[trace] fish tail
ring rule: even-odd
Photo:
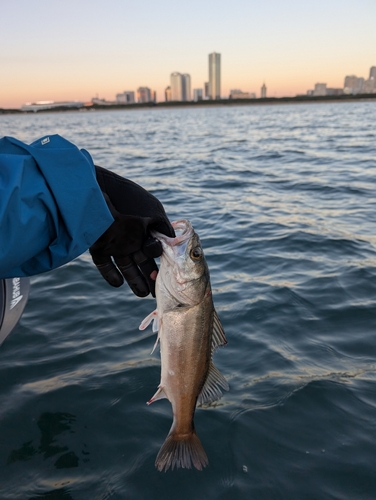
[[[185,468],[190,469],[193,465],[197,470],[202,470],[208,463],[208,459],[200,440],[197,435],[194,428],[191,433],[182,435],[171,433],[168,435],[157,456],[155,464],[156,468],[160,471],[166,471],[171,467],[172,471],[175,468]]]

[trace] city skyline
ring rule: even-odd
[[[369,67],[375,64],[376,31],[373,26],[376,15],[376,2],[372,0],[359,0],[356,6],[348,0],[318,0],[313,6],[292,0],[285,1],[267,0],[261,4],[252,0],[241,0],[228,12],[222,4],[209,0],[203,3],[193,0],[178,13],[170,0],[162,0],[157,4],[146,0],[142,4],[110,0],[104,5],[85,0],[78,3],[71,0],[51,2],[44,0],[36,0],[32,3],[22,0],[4,5],[3,12],[5,20],[0,47],[0,108],[20,108],[24,102],[46,100],[65,101],[74,100],[87,101],[96,95],[112,101],[122,89],[135,91],[140,87],[147,87],[156,91],[158,101],[164,101],[164,94],[171,73],[175,70],[191,75],[191,91],[202,87],[209,80],[207,55],[215,51],[221,55],[221,97],[228,97],[232,88],[259,95],[262,83],[266,82],[268,97],[294,96],[305,93],[318,82],[326,82],[329,89],[343,87],[344,76],[351,75],[367,78]]]
[[[240,89],[231,89],[229,96],[220,96],[220,78],[221,72],[220,53],[209,54],[208,63],[209,82],[205,82],[203,88],[193,89],[193,97],[191,91],[191,75],[177,72],[170,73],[170,84],[164,89],[164,102],[196,102],[204,100],[212,100],[227,99],[234,100],[255,99],[259,98],[264,99],[268,97],[265,82],[261,85],[259,97],[255,92],[245,92]],[[26,103],[20,108],[24,111],[33,111],[63,107],[78,108],[93,105],[107,106],[140,104],[152,102],[157,103],[156,92],[148,87],[139,87],[136,92],[128,90],[116,94],[116,100],[111,100],[95,97],[85,103],[77,100],[68,102],[40,101]],[[369,70],[369,77],[367,78],[350,75],[345,76],[343,88],[329,88],[326,83],[316,83],[313,90],[308,89],[306,95],[315,97],[366,94],[376,94],[376,66],[371,66]],[[304,95],[299,93],[296,97]]]

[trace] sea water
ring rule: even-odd
[[[230,392],[210,407],[196,409],[195,425],[211,464],[203,471],[179,470],[160,474],[153,465],[172,422],[171,405],[166,399],[147,406],[160,380],[160,352],[151,353],[156,338],[150,329],[140,332],[137,326],[155,307],[154,298],[139,299],[125,286],[113,290],[100,276],[87,253],[56,271],[32,278],[29,301],[19,325],[0,348],[0,494],[1,500],[170,499],[262,499],[269,500],[376,499],[376,102],[337,103],[155,109],[0,116],[0,135],[11,135],[29,143],[41,136],[58,133],[90,152],[95,162],[142,185],[161,200],[170,219],[188,218],[200,236],[211,273],[214,301],[228,339],[228,345],[217,350],[213,359],[230,384]]]

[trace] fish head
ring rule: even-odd
[[[160,283],[167,291],[179,304],[187,305],[193,305],[199,303],[210,290],[210,284],[209,271],[202,247],[199,237],[188,220],[181,220],[171,223],[177,235],[173,238],[157,233],[152,234],[162,243],[163,251],[160,262],[160,267],[157,279],[157,288]]]

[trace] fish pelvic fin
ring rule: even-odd
[[[214,311],[213,320],[212,342],[212,353],[218,346],[225,345],[228,343],[220,320],[216,311]]]
[[[162,387],[160,386],[159,385],[158,389],[154,395],[147,403],[149,405],[158,400],[162,399],[167,398],[167,397]]]
[[[168,469],[181,468],[191,469],[193,467],[199,470],[201,470],[208,465],[208,459],[203,447],[194,429],[193,429],[191,433],[182,435],[177,434],[172,432],[168,435],[157,456],[155,463],[156,468],[161,472],[166,472]]]
[[[209,367],[208,374],[203,387],[198,397],[197,404],[200,405],[205,404],[209,404],[218,400],[223,396],[222,390],[229,391],[229,385],[224,377],[216,367],[211,360]]]

